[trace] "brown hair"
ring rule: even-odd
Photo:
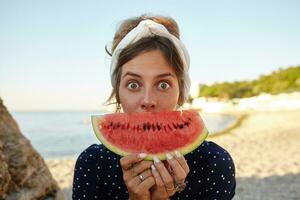
[[[116,104],[116,111],[119,112],[121,107],[120,108],[119,93],[119,89],[121,74],[121,69],[124,64],[140,54],[146,52],[153,50],[160,50],[163,54],[168,63],[172,66],[178,79],[179,88],[180,92],[178,101],[178,105],[181,106],[184,102],[184,69],[183,64],[177,51],[174,45],[169,39],[159,36],[152,36],[150,37],[143,38],[133,44],[130,45],[123,49],[119,56],[118,62],[114,72],[116,78],[115,85],[113,85],[113,89],[110,96],[107,101],[107,103]],[[115,34],[112,45],[111,52],[108,51],[107,47],[105,48],[107,53],[111,55],[121,40],[134,28],[143,20],[148,19],[155,21],[157,23],[164,25],[171,34],[180,39],[180,35],[178,25],[172,18],[168,17],[155,15],[155,16],[145,14],[138,17],[131,18],[126,20],[122,22]],[[114,98],[117,102],[111,102]]]

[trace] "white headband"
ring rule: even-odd
[[[116,78],[114,72],[117,65],[119,56],[122,50],[127,47],[127,46],[136,42],[142,38],[151,36],[156,35],[167,38],[174,44],[180,57],[183,64],[184,70],[184,100],[187,100],[189,92],[190,86],[190,79],[188,73],[190,62],[189,55],[183,43],[176,37],[168,32],[168,30],[161,24],[157,23],[152,20],[147,19],[142,21],[123,38],[119,43],[115,49],[112,55],[110,70],[111,80],[112,86],[116,85],[115,84]]]

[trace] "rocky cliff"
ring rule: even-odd
[[[41,200],[45,199],[49,200],[51,199],[59,200],[63,199],[63,195],[45,163],[44,159],[39,154],[32,146],[29,140],[23,136],[16,122],[3,104],[3,103],[0,97],[0,199],[13,200]]]

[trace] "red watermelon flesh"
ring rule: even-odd
[[[147,153],[148,155],[146,159],[151,160],[153,155],[158,156],[161,160],[165,160],[165,153],[171,152],[177,150],[183,154],[187,154],[199,146],[204,141],[208,134],[207,130],[202,119],[197,111],[191,110],[185,110],[181,111],[144,112],[128,114],[124,113],[120,113],[101,115],[92,116],[92,122],[94,131],[97,137],[107,148],[116,153],[123,156],[133,153]]]

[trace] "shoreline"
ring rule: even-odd
[[[225,115],[232,115],[236,118],[233,123],[232,123],[225,128],[224,130],[216,132],[212,132],[214,133],[208,135],[208,140],[209,138],[218,137],[222,135],[227,134],[228,134],[233,130],[241,126],[244,121],[246,120],[249,115],[250,114],[243,113],[245,114],[226,114],[228,113],[224,114]]]

